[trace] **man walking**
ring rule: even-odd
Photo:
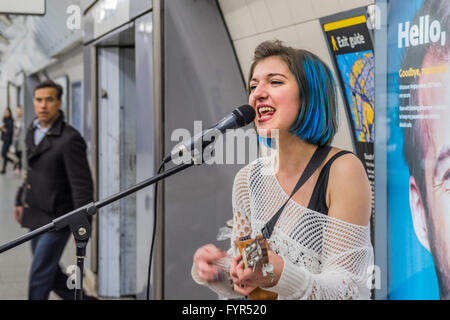
[[[93,184],[86,153],[86,144],[79,132],[65,122],[63,113],[60,109],[62,102],[62,86],[48,80],[38,85],[34,91],[34,110],[37,117],[32,122],[27,131],[25,140],[28,166],[25,180],[16,195],[15,220],[24,227],[33,230],[51,222],[55,218],[93,201]],[[68,289],[67,284],[68,277],[61,269],[59,261],[71,233],[68,227],[58,231],[47,232],[31,240],[33,259],[30,273],[29,288],[29,299],[48,299],[49,294],[52,290],[63,299],[74,299],[74,291]]]

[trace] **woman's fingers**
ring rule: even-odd
[[[197,269],[198,274],[200,278],[206,281],[218,281],[221,277],[221,272],[218,266],[213,264],[218,260],[226,256],[226,252],[222,251],[213,245],[209,244],[198,249],[194,255],[194,262]]]
[[[234,284],[234,288],[241,294],[247,294],[251,291],[258,286],[257,279],[258,274],[254,272],[252,268],[245,268],[245,266],[240,255],[232,260],[230,267],[230,274],[232,278]]]
[[[234,291],[244,296],[247,296],[257,287],[244,284],[234,284]]]
[[[252,268],[245,268],[244,262],[242,261],[240,261],[237,266],[236,269],[237,278],[241,281],[247,281],[254,277],[255,275]]]
[[[205,260],[209,262],[213,262],[217,260],[226,256],[226,252],[222,251],[213,245],[212,244],[208,244],[198,249],[194,256],[194,261],[199,260]]]
[[[203,261],[199,261],[196,267],[199,275],[203,280],[210,282],[212,282],[220,280],[224,278],[224,270],[223,270],[217,266],[212,264],[209,264]]]
[[[238,255],[231,260],[230,267],[229,271],[231,276],[233,280],[233,281],[238,279],[237,269],[236,271],[237,266],[242,258],[242,256],[240,255]]]
[[[200,261],[204,261],[208,263],[213,263],[227,255],[226,252],[222,251],[214,246],[212,245],[206,245],[198,249],[194,255],[194,262],[197,263]]]

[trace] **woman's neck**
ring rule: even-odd
[[[276,142],[277,154],[275,164],[275,169],[277,174],[288,175],[298,175],[299,171],[304,169],[317,147],[317,146],[304,141],[294,135],[287,133],[287,134],[279,137]]]

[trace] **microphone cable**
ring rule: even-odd
[[[158,186],[159,182],[156,182],[154,188],[154,217],[153,226],[152,239],[150,248],[149,263],[148,268],[147,289],[147,300],[150,300],[150,282],[151,276],[152,260],[155,237],[157,220],[157,194]],[[162,161],[159,168],[156,174],[160,174],[166,162]]]

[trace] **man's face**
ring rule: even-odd
[[[45,88],[37,89],[34,94],[34,107],[35,113],[39,120],[40,120],[41,126],[46,127],[50,126],[57,117],[58,116],[58,112],[61,106],[62,102],[60,99],[57,99],[57,89],[51,87]]]
[[[426,122],[421,136],[428,149],[425,155],[425,179],[427,198],[425,217],[429,247],[434,259],[440,284],[441,298],[449,298],[450,288],[450,91],[448,87],[450,80],[450,67],[444,72],[421,76],[419,83],[423,84],[438,83],[442,86],[419,90],[419,106],[433,106],[432,110],[422,113],[426,115],[439,114],[440,118],[421,120]],[[422,67],[447,65],[449,61],[440,59],[427,54],[424,59]]]

